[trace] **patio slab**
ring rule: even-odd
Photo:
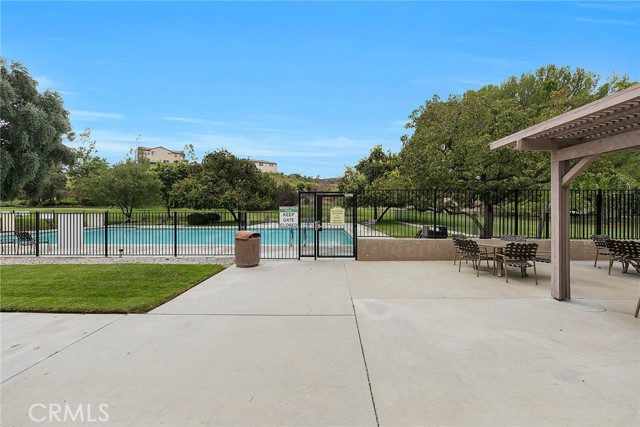
[[[596,426],[635,426],[640,423],[639,412],[640,345],[638,333],[621,328],[599,317],[598,313],[569,309],[567,305],[548,299],[479,300],[475,299],[357,300],[355,305],[380,425],[479,426],[552,426],[563,425]]]
[[[250,268],[231,267],[151,312],[151,314],[203,314],[240,315],[245,314],[260,315],[353,315],[353,309],[342,262],[338,268],[333,262],[262,261],[260,265]]]
[[[43,425],[29,419],[29,408],[34,402],[67,404],[76,409],[80,404],[93,406],[95,412],[100,405],[106,403],[110,426],[275,425],[376,425],[375,418],[354,317],[341,316],[216,316],[182,315],[166,316],[130,315],[76,344],[71,349],[56,354],[2,385],[2,425]],[[41,418],[44,412],[39,408],[36,417]]]
[[[1,362],[0,376],[2,382],[39,363],[123,317],[123,315],[93,315],[69,314],[18,313],[2,313],[1,338]]]
[[[47,425],[30,420],[28,410],[34,403],[70,405],[72,410],[92,405],[94,418],[97,406],[106,403],[110,426],[192,425],[456,425],[638,425],[640,382],[640,320],[632,317],[640,292],[640,275],[594,269],[591,262],[572,263],[573,300],[561,303],[550,298],[549,265],[540,265],[538,287],[532,278],[510,277],[510,284],[484,270],[477,279],[471,267],[463,264],[461,273],[451,262],[334,262],[262,261],[259,267],[247,269],[232,267],[193,288],[148,315],[71,315],[4,313],[0,316],[3,343],[1,399],[2,425]]]

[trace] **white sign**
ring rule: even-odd
[[[285,206],[283,207],[279,207],[279,226],[282,228],[298,228],[298,208],[294,206]]]

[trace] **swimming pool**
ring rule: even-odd
[[[174,243],[174,232],[177,232],[177,245],[213,245],[235,244],[236,228],[211,227],[179,227],[175,229],[171,227],[109,227],[105,232],[104,228],[85,228],[83,237],[85,245],[105,245],[105,234],[108,244],[135,245],[165,245]],[[261,245],[281,245],[298,244],[298,228],[253,228],[247,230],[261,233]],[[335,245],[353,245],[353,239],[344,229],[324,229],[320,234],[320,244]],[[315,237],[313,228],[301,228],[302,243],[315,244]],[[46,238],[52,244],[57,244],[57,231],[44,231],[40,233],[41,241]]]

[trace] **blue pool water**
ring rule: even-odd
[[[158,245],[174,243],[174,229],[170,227],[153,228],[115,227],[109,227],[107,233],[107,244]],[[236,229],[215,227],[200,227],[196,228],[177,228],[177,240],[178,244],[186,245],[235,244]],[[248,229],[261,234],[261,244],[272,245],[288,245],[293,239],[293,244],[298,244],[298,229]],[[320,232],[320,244],[352,245],[352,237],[342,229],[326,229]],[[84,229],[84,245],[99,245],[105,243],[105,228]],[[312,228],[301,228],[302,243],[315,244],[314,232]],[[57,244],[57,232],[53,231],[40,232],[41,240],[46,239],[53,244]]]

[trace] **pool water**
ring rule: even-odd
[[[174,231],[173,227],[149,228],[119,227],[109,227],[107,231],[107,244],[160,245],[174,243]],[[216,227],[200,227],[196,228],[177,228],[177,244],[186,245],[234,244],[237,229]],[[298,228],[278,229],[255,229],[249,228],[249,231],[254,231],[261,234],[261,244],[272,245],[281,245],[298,244]],[[325,229],[319,233],[321,244],[353,245],[352,237],[343,229]],[[84,229],[84,245],[99,245],[105,243],[105,228],[100,228]],[[315,244],[314,228],[303,228],[301,230],[302,243]],[[57,244],[57,231],[52,231],[40,232],[41,240],[48,239],[51,244]]]

